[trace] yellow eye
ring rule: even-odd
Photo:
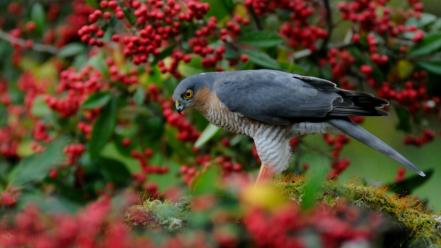
[[[183,98],[186,99],[191,99],[193,96],[193,90],[189,89],[188,90],[187,89],[183,95]]]

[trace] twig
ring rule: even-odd
[[[292,56],[293,60],[301,59],[307,57],[308,57],[314,54],[310,49],[305,49],[298,51],[293,54]],[[349,41],[350,42],[345,42],[338,44],[333,45],[329,45],[328,48],[335,48],[339,49],[349,47],[353,45],[353,43]]]
[[[314,152],[315,152],[326,157],[331,160],[335,159],[331,156],[331,155],[324,151],[308,144],[309,143],[303,142],[301,145],[307,149],[305,150],[308,150]]]
[[[329,1],[330,0],[323,0],[323,4],[325,9],[325,17],[327,26],[327,30],[328,34],[326,38],[324,40],[319,51],[321,53],[323,53],[325,51],[326,51],[328,44],[332,35],[333,28],[334,26],[332,16],[331,7]]]
[[[298,142],[295,151],[295,157],[294,168],[295,172],[300,174],[301,171],[300,168],[301,157],[303,153],[302,146],[304,139],[303,141],[304,136],[299,136],[298,138],[297,136]]]
[[[0,29],[0,39],[8,42],[14,45],[17,45],[21,47],[28,47],[35,51],[40,52],[53,54],[57,54],[60,50],[58,48],[50,45],[48,45],[32,42],[32,46],[30,48],[28,44],[29,41],[19,38],[15,37]]]
[[[253,8],[252,7],[248,7],[248,10],[252,17],[257,29],[260,30],[264,29],[263,28],[260,21]]]

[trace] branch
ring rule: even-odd
[[[253,8],[251,7],[249,7],[247,8],[252,17],[257,29],[260,30],[264,29],[263,28],[260,21],[258,16],[256,14]]]
[[[0,39],[8,42],[14,45],[17,45],[21,47],[28,47],[28,43],[29,41],[19,38],[15,37],[0,29]],[[52,54],[57,54],[59,50],[58,48],[54,46],[48,45],[32,42],[32,50],[39,52],[47,53]]]
[[[312,53],[310,49],[304,49],[294,53],[292,56],[294,60],[300,59],[311,56],[312,55],[316,53],[317,52]],[[339,49],[349,47],[353,45],[353,43],[349,41],[338,44],[330,45],[326,48],[335,48]]]
[[[294,166],[295,170],[296,173],[300,174],[301,172],[300,164],[302,155],[303,154],[302,145],[304,136],[301,136],[297,137],[298,141],[295,151],[295,162]]]
[[[314,152],[323,156],[331,160],[335,160],[334,159],[329,153],[322,150],[305,142],[304,142],[300,145],[303,146],[306,150]]]
[[[327,26],[327,30],[328,34],[324,41],[323,42],[321,47],[319,50],[320,52],[324,52],[325,51],[327,47],[332,34],[334,24],[333,23],[331,7],[329,1],[330,0],[323,0],[323,4],[325,9],[325,17]]]

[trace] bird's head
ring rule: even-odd
[[[189,108],[193,106],[200,90],[207,88],[211,88],[213,81],[213,73],[202,73],[197,75],[192,76],[185,79],[180,82],[175,89],[173,95],[173,99],[175,103],[175,107],[178,112],[182,112],[184,109]]]

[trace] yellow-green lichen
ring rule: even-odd
[[[331,205],[340,199],[344,199],[358,206],[371,209],[392,217],[410,232],[414,239],[420,239],[429,240],[433,244],[441,245],[441,224],[438,219],[441,214],[436,214],[424,207],[418,200],[413,197],[399,197],[395,194],[388,192],[385,188],[369,186],[364,185],[360,183],[351,183],[343,184],[333,181],[329,181],[324,184],[322,200]],[[302,196],[302,189],[304,185],[304,178],[286,179],[279,181],[278,185],[294,200],[301,200]]]

